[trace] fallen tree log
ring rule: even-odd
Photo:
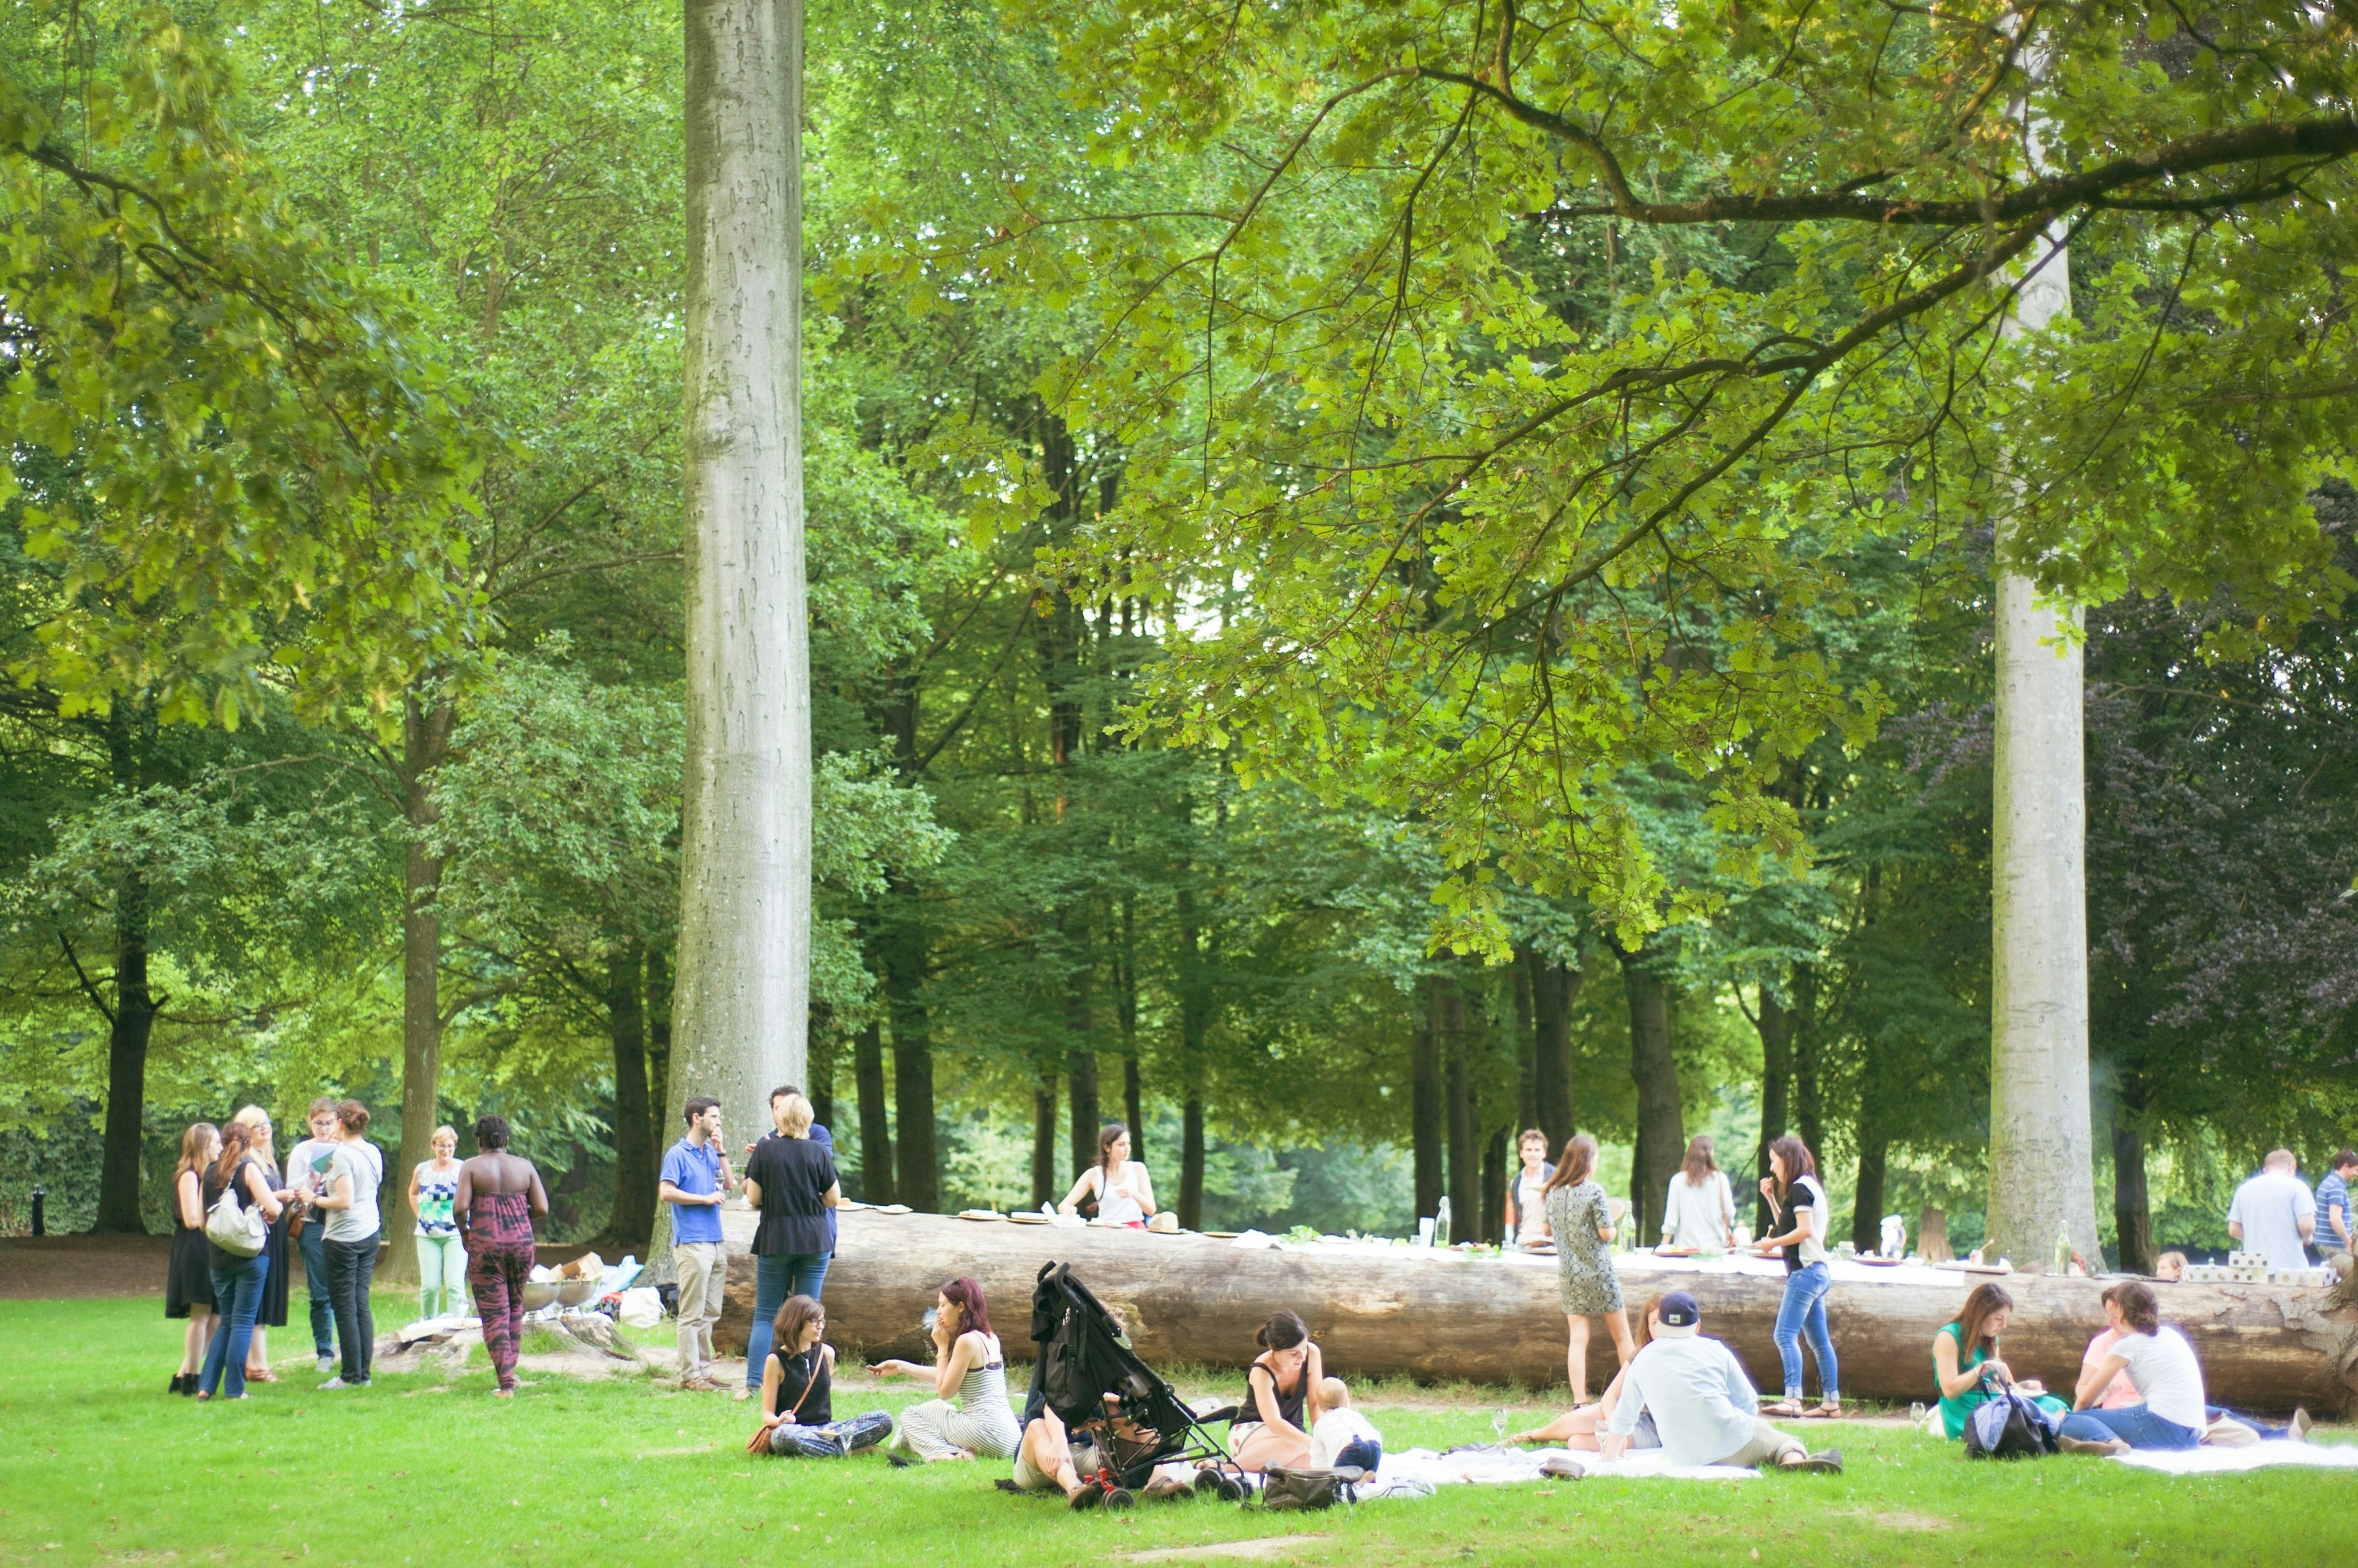
[[[1278,1309],[1300,1313],[1337,1375],[1563,1386],[1566,1336],[1553,1259],[1316,1247],[1250,1251],[1215,1238],[855,1211],[840,1217],[838,1248],[825,1283],[830,1340],[847,1356],[928,1357],[920,1319],[944,1279],[970,1274],[981,1282],[1010,1357],[1028,1359],[1030,1292],[1041,1264],[1062,1260],[1123,1319],[1149,1363],[1240,1368],[1254,1355],[1253,1332]],[[2348,1411],[2358,1400],[2358,1309],[2328,1288],[2180,1284],[2159,1287],[2165,1317],[2188,1336],[2201,1357],[2212,1402],[2255,1412]],[[1930,1343],[1978,1277],[1837,1279],[1827,1303],[1845,1397],[1900,1401],[1933,1399]],[[1771,1335],[1783,1285],[1777,1273],[1689,1271],[1639,1255],[1617,1260],[1633,1314],[1654,1292],[1685,1288],[1703,1303],[1705,1331],[1727,1342],[1770,1398],[1783,1381]],[[2087,1341],[2105,1325],[2096,1281],[2013,1275],[2000,1281],[2017,1303],[2004,1353],[2016,1372],[2069,1395]],[[751,1216],[725,1214],[732,1253],[726,1312],[715,1338],[724,1353],[741,1354],[754,1301]],[[1607,1336],[1592,1336],[1588,1386],[1601,1391],[1617,1365]]]

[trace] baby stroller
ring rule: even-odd
[[[1233,1463],[1207,1423],[1234,1418],[1233,1408],[1198,1417],[1132,1349],[1120,1325],[1065,1265],[1051,1261],[1041,1267],[1035,1284],[1031,1334],[1037,1349],[1022,1421],[1027,1428],[1044,1408],[1053,1411],[1072,1434],[1088,1436],[1100,1459],[1095,1473],[1082,1476],[1084,1484],[1102,1488],[1104,1507],[1129,1508],[1159,1465],[1216,1460],[1215,1478],[1233,1474]]]

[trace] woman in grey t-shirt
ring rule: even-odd
[[[324,1250],[341,1354],[341,1374],[320,1386],[324,1390],[367,1385],[370,1379],[373,1334],[369,1294],[381,1238],[377,1197],[383,1176],[383,1156],[364,1137],[371,1112],[358,1101],[347,1099],[337,1104],[338,1143],[314,1205],[325,1215]]]

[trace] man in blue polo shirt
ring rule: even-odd
[[[721,1313],[727,1275],[727,1259],[719,1209],[732,1181],[722,1141],[721,1111],[717,1099],[695,1096],[685,1105],[686,1135],[667,1151],[661,1170],[659,1196],[672,1207],[674,1267],[677,1287],[676,1325],[682,1388],[715,1391],[722,1386],[710,1376],[715,1359],[711,1332]]]
[[[2344,1148],[2334,1155],[2330,1174],[2320,1183],[2315,1194],[2316,1205],[2315,1226],[2310,1241],[2322,1260],[2353,1251],[2353,1238],[2358,1238],[2358,1222],[2353,1222],[2351,1206],[2350,1183],[2358,1176],[2358,1151]]]

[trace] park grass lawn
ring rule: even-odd
[[[383,1376],[370,1390],[322,1395],[305,1358],[300,1294],[289,1330],[274,1335],[283,1379],[240,1404],[167,1397],[179,1336],[153,1302],[0,1303],[0,1564],[101,1563],[656,1564],[1011,1564],[1259,1560],[1289,1563],[1688,1563],[2094,1564],[2145,1560],[2177,1563],[2348,1564],[2358,1539],[2358,1474],[2299,1469],[2174,1480],[2091,1459],[1986,1465],[1896,1424],[1845,1423],[1830,1430],[1849,1463],[1843,1477],[1777,1476],[1736,1484],[1589,1481],[1548,1486],[1445,1488],[1432,1500],[1383,1502],[1318,1515],[1276,1515],[1194,1500],[1087,1516],[991,1488],[1004,1465],[944,1465],[898,1472],[872,1454],[840,1463],[752,1459],[741,1452],[752,1407],[633,1378],[599,1382],[542,1378],[512,1402],[490,1400],[491,1376],[480,1348],[463,1377]],[[1520,1420],[1541,1410],[1527,1392],[1383,1387],[1364,1401],[1393,1449],[1489,1440],[1492,1411],[1510,1400]],[[841,1379],[837,1413],[910,1403],[907,1385]],[[1171,1552],[1260,1540],[1267,1551]],[[378,1321],[401,1321],[395,1297],[384,1292]]]

